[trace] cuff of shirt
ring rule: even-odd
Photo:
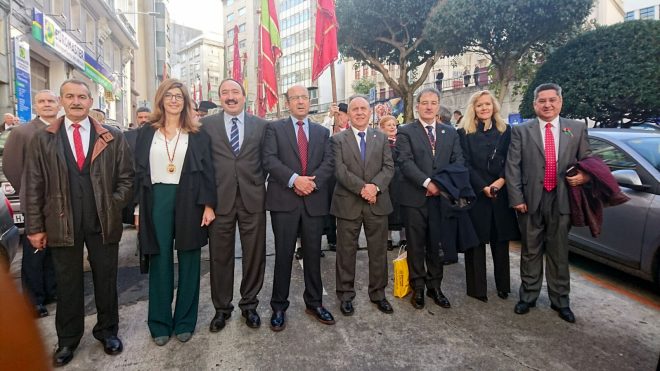
[[[289,188],[293,188],[295,180],[296,180],[299,175],[296,173],[294,173],[289,180],[288,185]]]
[[[429,179],[428,177],[423,183],[423,187],[426,188],[428,188],[428,186],[431,181],[430,177]]]

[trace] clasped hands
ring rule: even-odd
[[[365,184],[361,190],[360,195],[360,196],[370,204],[375,204],[377,200],[378,189],[376,185],[374,184]]]
[[[298,176],[294,181],[293,186],[293,190],[297,195],[302,197],[307,196],[313,192],[316,188],[315,180],[316,176]]]

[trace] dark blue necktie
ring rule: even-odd
[[[239,146],[239,140],[238,119],[235,117],[231,119],[232,123],[231,131],[230,136],[230,144],[232,148],[233,153],[237,156],[238,156],[240,147]]]
[[[358,132],[358,136],[360,136],[360,153],[362,161],[364,162],[366,158],[366,144],[365,137],[366,133],[364,132]]]
[[[427,125],[426,128],[428,132],[428,136],[431,147],[434,152],[435,150],[435,137],[433,133],[433,126],[431,125]]]

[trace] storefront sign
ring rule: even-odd
[[[22,122],[28,122],[32,119],[31,114],[31,89],[30,66],[29,44],[17,38],[14,41],[14,59],[15,81],[15,93],[17,100],[17,115]]]
[[[112,81],[108,76],[112,75],[106,71],[95,59],[88,54],[85,53],[85,74],[91,78],[95,82],[103,86],[106,91],[112,91],[113,89]]]
[[[57,23],[51,18],[45,15],[43,17],[43,29],[44,33],[43,42],[52,48],[65,59],[70,63],[83,70],[85,69],[85,51],[78,43],[78,42],[61,29]]]

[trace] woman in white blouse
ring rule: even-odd
[[[150,123],[139,128],[135,152],[136,176],[136,198],[138,205],[135,224],[139,231],[138,236],[141,253],[149,258],[149,299],[148,326],[155,343],[160,346],[165,345],[173,332],[182,343],[188,341],[194,332],[197,320],[200,281],[200,249],[207,244],[208,234],[207,227],[215,218],[216,194],[214,168],[211,162],[210,136],[199,130],[199,125],[194,119],[190,95],[186,87],[177,79],[167,79],[158,87]],[[178,287],[174,315],[171,308],[174,297],[174,250],[177,250],[178,266]]]

